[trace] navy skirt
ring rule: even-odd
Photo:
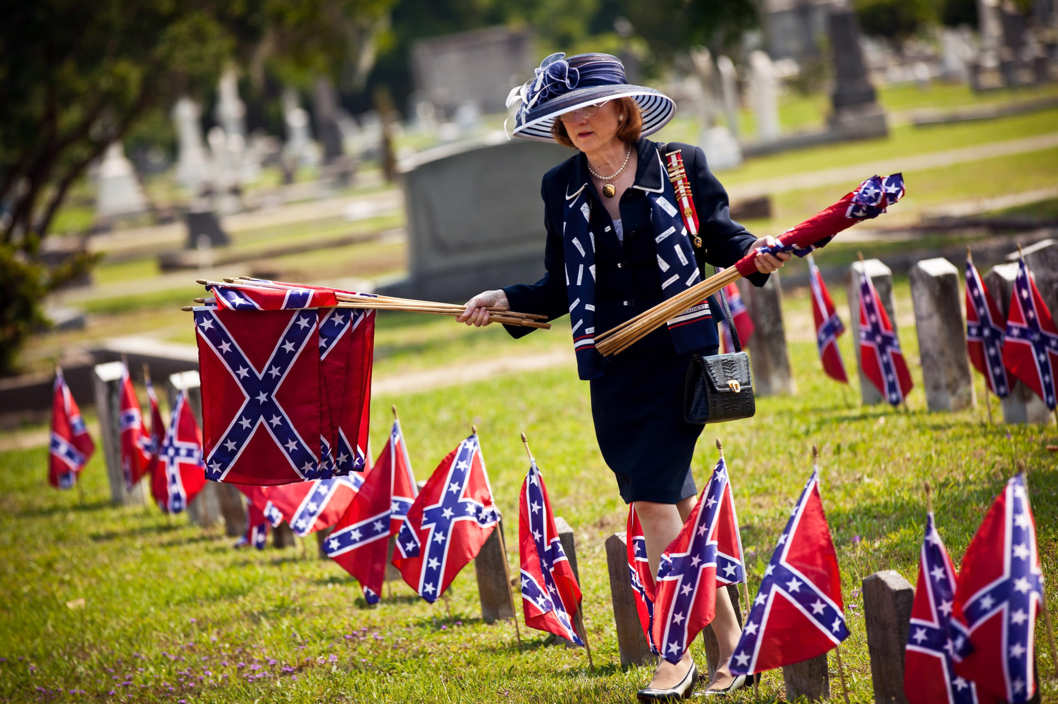
[[[697,493],[690,466],[695,446],[704,425],[687,423],[682,412],[685,374],[690,362],[690,355],[676,355],[669,345],[645,345],[638,351],[638,344],[608,359],[604,375],[590,382],[591,406],[596,435],[603,458],[616,476],[620,494],[626,503],[645,501],[672,504]]]

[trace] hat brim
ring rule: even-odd
[[[548,142],[553,141],[552,130],[555,119],[562,115],[601,101],[627,97],[633,98],[640,107],[642,118],[641,136],[646,136],[658,131],[671,120],[675,113],[675,104],[673,100],[655,89],[628,84],[587,87],[571,91],[550,100],[516,117],[516,123],[511,136],[530,140]]]

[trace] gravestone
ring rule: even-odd
[[[556,529],[564,552],[575,576],[579,582],[579,573],[576,554],[574,532],[567,522],[560,516],[555,516],[555,521]]]
[[[966,353],[966,332],[959,285],[960,275],[954,265],[944,258],[932,258],[916,262],[910,270],[910,284],[927,406],[932,411],[957,411],[974,405],[973,381]]]
[[[411,48],[411,65],[415,91],[422,99],[430,101],[441,111],[443,117],[450,118],[461,104],[473,103],[480,112],[494,114],[505,113],[504,100],[513,86],[524,82],[533,76],[532,70],[539,62],[534,62],[530,33],[525,30],[514,30],[503,27],[490,27],[414,41]]]
[[[740,145],[727,127],[722,125],[717,125],[704,130],[701,137],[701,146],[706,155],[709,168],[713,171],[722,171],[738,167],[743,162],[742,153]]]
[[[199,498],[192,502],[190,517],[194,522],[207,521],[209,525],[216,521],[218,516],[224,521],[226,535],[234,537],[245,534],[248,527],[248,517],[243,494],[231,484],[208,481],[200,496],[208,495],[201,509],[195,508]],[[191,370],[172,374],[168,377],[167,386],[170,408],[175,402],[176,391],[182,390],[185,392],[200,429],[203,423],[200,378],[198,371]],[[200,513],[202,518],[196,518]]]
[[[863,580],[862,589],[864,604],[864,615],[873,684],[875,704],[906,704],[907,700],[904,692],[904,659],[908,638],[914,593],[912,585],[896,571],[886,570],[872,574]]]
[[[462,301],[481,290],[506,285],[514,281],[536,281],[542,273],[543,204],[539,197],[541,176],[553,166],[569,157],[571,151],[559,145],[522,142],[505,143],[462,150],[447,148],[424,153],[419,160],[406,162],[402,177],[408,233],[408,280],[380,288],[380,293],[441,301]]]
[[[223,228],[214,210],[189,210],[185,215],[185,223],[187,231],[187,236],[184,244],[185,249],[198,249],[228,246],[231,241],[229,236]]]
[[[750,55],[750,63],[749,102],[757,120],[757,138],[762,141],[774,140],[779,137],[780,131],[778,108],[779,79],[771,58],[762,50],[754,50]]]
[[[1043,400],[1021,381],[1011,378],[1010,392],[1006,398],[1001,399],[1004,423],[1013,424],[1024,424],[1028,423],[1043,424],[1049,423],[1052,415]],[[995,266],[984,275],[984,282],[999,308],[1005,320],[1009,314],[1010,303],[1018,268],[1018,264],[1004,264]]]
[[[1058,241],[1048,238],[1023,248],[1022,253],[1027,266],[1034,278],[1037,288],[1053,317],[1058,317]],[[1017,262],[1018,252],[1011,252],[1005,257],[1009,261]]]
[[[125,156],[121,142],[112,142],[106,149],[97,174],[97,194],[96,215],[103,219],[144,212],[147,208],[147,203],[142,189],[133,170],[133,166]]]
[[[489,624],[501,619],[515,619],[512,591],[508,581],[507,559],[504,552],[501,534],[503,527],[501,519],[474,559],[474,566],[478,589],[483,621]]]
[[[180,97],[173,109],[173,119],[175,123],[178,141],[178,154],[176,170],[176,180],[189,191],[193,199],[199,196],[204,187],[209,183],[209,164],[199,121],[200,109],[196,102],[187,97]]]
[[[754,332],[747,345],[750,351],[754,393],[759,396],[790,394],[796,392],[796,385],[792,376],[782,315],[782,291],[778,271],[770,276],[765,286],[759,287],[740,281],[739,289],[754,326]]]
[[[611,593],[611,600],[617,634],[621,666],[626,667],[632,666],[654,664],[658,658],[651,652],[640,623],[631,584],[627,555],[627,546],[625,532],[614,534],[607,538],[605,545]]]
[[[324,164],[328,164],[342,157],[344,153],[343,137],[338,121],[339,106],[337,93],[331,80],[325,77],[321,77],[316,80],[313,93],[314,120],[316,130],[322,150],[322,159]]]
[[[1002,78],[1000,72],[1000,53],[1002,42],[1002,27],[998,0],[977,0],[978,30],[980,41],[980,47],[976,60],[971,63],[970,83],[973,90],[978,91],[990,88],[998,88],[1002,86]]]
[[[720,55],[717,59],[717,69],[720,79],[722,102],[723,110],[729,131],[736,139],[739,134],[738,116],[739,104],[739,98],[737,84],[737,72],[733,61],[727,55]]]
[[[282,164],[289,172],[291,181],[297,168],[303,166],[313,166],[319,162],[318,150],[312,139],[309,126],[309,117],[307,112],[300,106],[297,94],[293,89],[288,88],[284,91],[282,100],[283,104],[284,123],[286,130],[286,141],[283,148]]]
[[[713,61],[711,52],[706,47],[698,47],[691,50],[689,54],[694,71],[694,77],[698,90],[694,91],[693,87],[688,86],[688,92],[694,96],[693,102],[702,125],[707,129],[715,125],[718,121],[723,104],[723,99],[718,94],[718,74]]]
[[[273,528],[273,547],[278,549],[296,546],[296,538],[289,524],[284,521],[280,525]]]
[[[783,666],[782,671],[787,700],[793,701],[803,697],[809,701],[821,701],[830,697],[830,687],[827,654],[825,653],[816,657],[796,663]]]
[[[860,386],[862,405],[875,405],[886,400],[863,372],[860,357],[859,335],[860,331],[859,318],[859,279],[861,271],[866,271],[874,286],[893,327],[894,335],[898,331],[893,305],[892,282],[892,270],[878,259],[868,259],[862,262],[857,261],[851,265],[850,278],[848,286],[848,298],[853,346],[856,357]]]
[[[948,28],[942,28],[940,32],[941,54],[941,77],[948,81],[964,83],[969,79],[969,66],[974,58],[974,48],[963,32]]]
[[[95,406],[99,420],[104,456],[111,493],[111,500],[114,505],[141,505],[147,503],[149,491],[142,480],[130,490],[126,488],[121,456],[120,404],[125,366],[121,361],[97,364],[92,371],[95,400]]]
[[[828,16],[828,35],[832,50],[832,57],[835,74],[835,87],[831,95],[832,111],[828,119],[829,126],[846,134],[864,138],[884,136],[888,134],[886,116],[877,100],[876,92],[870,81],[860,42],[861,35],[854,10],[848,6],[833,6]]]

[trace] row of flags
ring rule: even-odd
[[[966,264],[966,287],[965,298],[967,329],[967,351],[973,367],[984,376],[988,390],[1003,398],[1009,395],[1014,379],[1019,380],[1036,393],[1051,411],[1055,411],[1058,394],[1058,331],[1051,313],[1037,289],[1034,277],[1023,258],[1019,256],[1018,267],[1010,302],[1008,318],[1004,319],[1000,309],[985,285],[968,253]]]

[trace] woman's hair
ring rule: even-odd
[[[618,111],[619,124],[616,136],[626,143],[633,144],[639,139],[642,127],[642,115],[638,104],[633,98],[627,97],[613,99]],[[555,117],[552,128],[552,135],[556,142],[569,147],[574,147],[560,118]],[[620,120],[623,115],[624,120]]]

